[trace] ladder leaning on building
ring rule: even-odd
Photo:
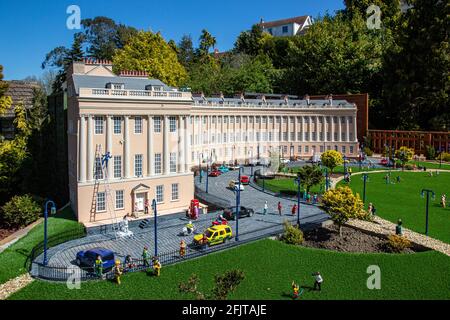
[[[110,217],[113,231],[116,239],[118,226],[114,203],[110,188],[109,182],[108,171],[108,163],[111,156],[109,152],[103,155],[101,145],[96,145],[95,159],[94,168],[93,167],[95,180],[94,184],[92,201],[90,215],[91,213],[90,221],[96,221],[96,215],[99,214],[98,201],[98,197],[101,181],[103,181],[104,191],[104,197],[105,208]],[[104,213],[102,208],[101,212]]]

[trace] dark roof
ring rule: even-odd
[[[265,22],[260,23],[260,24],[263,28],[267,28],[284,25],[294,23],[296,23],[300,25],[303,25],[306,21],[309,16],[307,15],[303,16],[301,16],[290,18],[280,20]]]
[[[12,117],[15,115],[14,108],[17,104],[22,102],[26,108],[31,108],[33,104],[34,92],[34,88],[38,88],[39,84],[37,82],[21,81],[13,80],[11,81],[7,81],[9,85],[7,92],[6,90],[6,95],[11,97],[13,101],[12,107],[4,114],[1,116]]]
[[[146,85],[163,86],[165,90],[170,90],[171,88],[159,80],[155,79],[140,78],[126,77],[113,76],[109,77],[105,76],[101,76],[83,75],[76,74],[72,75],[76,93],[79,94],[79,88],[105,88],[108,83],[123,83],[125,86],[125,90],[145,90]]]

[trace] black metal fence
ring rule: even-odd
[[[70,231],[60,233],[56,235],[49,236],[47,240],[47,249],[49,249],[56,246],[69,241],[85,237],[86,235],[86,229],[81,226],[80,227]],[[27,258],[25,264],[25,268],[30,270],[37,257],[39,257],[44,251],[44,241],[43,241],[34,246]]]

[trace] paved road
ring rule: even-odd
[[[266,235],[281,231],[284,219],[294,222],[298,219],[290,214],[295,201],[286,199],[280,199],[272,195],[261,192],[249,186],[245,186],[245,191],[241,191],[241,205],[253,208],[256,214],[250,218],[239,219],[239,240],[245,240]],[[125,239],[115,239],[110,235],[94,235],[81,239],[71,241],[50,249],[48,253],[49,259],[49,265],[66,266],[74,265],[77,251],[98,247],[104,247],[112,250],[121,258],[129,254],[133,257],[139,258],[144,246],[148,246],[151,253],[154,253],[154,234],[153,221],[150,222],[150,228],[142,229],[136,227],[130,228],[134,233],[133,237]],[[183,227],[187,222],[187,218],[180,214],[176,214],[158,223],[158,253],[178,250],[182,238],[188,243],[192,243],[193,236],[181,236],[180,233]],[[209,193],[235,201],[235,195],[233,191],[227,188],[228,182],[233,179],[237,179],[238,171],[232,171],[218,177],[209,179]],[[319,223],[327,220],[327,216],[316,206],[301,204],[301,224]],[[203,214],[194,224],[200,233],[212,224],[218,213]],[[277,201],[281,201],[283,208],[282,217],[277,213]],[[267,215],[262,214],[265,201],[268,201],[269,210]],[[197,176],[196,185],[205,190],[206,178],[200,184]],[[236,222],[231,220],[230,224],[235,235],[236,232]],[[245,173],[250,174],[250,168],[246,168]],[[42,255],[36,261],[42,261]]]

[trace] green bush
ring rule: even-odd
[[[30,195],[24,195],[22,196],[15,196],[2,207],[0,211],[0,223],[8,228],[19,228],[24,227],[36,221],[39,217],[41,213],[41,209],[39,205],[33,199]]]
[[[436,157],[437,160],[441,160],[443,161],[450,162],[450,153],[445,152],[441,152],[443,153]]]
[[[411,247],[411,242],[406,238],[402,236],[398,235],[390,235],[387,240],[386,245],[389,251],[396,253],[400,253]]]
[[[372,156],[373,154],[373,152],[370,148],[366,147],[365,147],[363,151],[364,151],[364,153],[368,156]]]
[[[436,154],[436,150],[435,150],[434,146],[428,145],[426,146],[425,155],[427,159],[428,160],[433,160],[435,158]]]
[[[303,232],[298,228],[290,224],[290,222],[286,220],[283,224],[284,224],[284,232],[280,238],[281,241],[286,243],[287,244],[300,245],[302,244],[304,239],[303,234]]]
[[[414,168],[415,167],[411,164],[406,164],[404,167],[405,170],[413,170]]]

